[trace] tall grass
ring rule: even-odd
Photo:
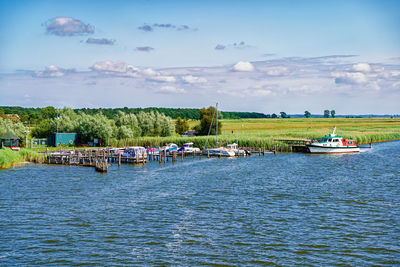
[[[400,118],[292,118],[289,119],[254,119],[232,120],[223,120],[223,128],[217,141],[228,144],[235,142],[242,147],[246,147],[272,149],[276,148],[280,151],[289,151],[289,146],[278,140],[305,140],[308,131],[309,138],[320,138],[332,132],[332,127],[337,126],[337,134],[353,139],[359,144],[392,140],[400,140]],[[110,145],[121,147],[126,145],[129,146],[162,146],[168,143],[175,143],[180,146],[187,142],[193,142],[196,147],[203,148],[206,142],[207,137],[203,136],[194,137],[190,137],[170,136],[172,137],[143,137],[135,139],[121,140],[111,140]],[[215,136],[210,136],[208,142],[208,147],[213,147],[217,144]],[[192,121],[192,126],[199,122]]]
[[[0,169],[4,169],[16,166],[22,164],[22,163],[27,161],[37,163],[42,163],[44,160],[44,155],[28,149],[24,149],[24,148],[19,151],[12,151],[11,149],[7,148],[3,148],[1,149],[0,150]]]

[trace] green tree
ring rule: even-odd
[[[305,117],[307,118],[311,117],[311,113],[309,111],[305,111],[304,114]]]
[[[40,113],[42,118],[47,119],[51,119],[56,117],[56,109],[54,107],[50,106],[44,108],[42,108]]]
[[[280,112],[281,119],[282,118],[288,118],[288,115],[284,112]]]
[[[187,120],[180,117],[179,116],[175,122],[175,130],[178,134],[182,134],[188,131],[189,129],[189,124]]]
[[[210,130],[210,135],[215,135],[216,133],[216,111],[215,107],[210,106],[209,108],[202,108],[200,111],[200,124],[196,129],[198,134],[201,135],[207,135]],[[218,121],[218,127],[221,131],[222,125],[221,121]]]
[[[277,118],[278,117],[277,114],[273,113],[271,116],[271,118]]]
[[[330,113],[332,118],[335,118],[335,114],[336,114],[335,110],[331,110]]]
[[[324,110],[324,118],[329,118],[330,112],[329,110]]]

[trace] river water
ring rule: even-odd
[[[122,165],[120,169],[113,165],[107,174],[96,173],[93,169],[70,166],[31,165],[0,171],[0,266],[45,264],[56,265],[247,265],[271,264],[276,265],[400,265],[400,141],[375,144],[372,150],[363,150],[360,154],[344,155],[270,154],[237,159],[200,159],[185,158],[184,162],[161,164],[150,161],[146,166]]]

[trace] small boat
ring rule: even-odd
[[[223,147],[219,147],[217,148],[207,148],[203,149],[203,155],[215,156],[220,157],[233,157],[235,156],[235,152],[232,150]]]
[[[311,154],[312,153],[324,154],[331,153],[355,153],[360,152],[360,148],[357,145],[355,141],[341,136],[335,135],[336,127],[334,127],[332,134],[323,137],[320,141],[315,140],[305,143]]]
[[[190,143],[186,143],[180,148],[179,148],[178,152],[189,153],[199,153],[200,151],[200,149],[196,147],[193,147],[193,142],[188,142]]]
[[[229,144],[227,145],[227,149],[233,151],[235,154],[235,156],[248,156],[249,154],[248,152],[242,149],[240,149],[238,148],[238,144],[236,143],[232,143],[234,144]]]
[[[163,150],[165,149],[167,153],[174,151],[177,151],[178,150],[178,146],[176,144],[172,143],[169,144],[162,149]]]
[[[128,147],[125,149],[124,150],[122,154],[122,157],[126,157],[133,158],[138,157],[145,158],[147,157],[147,153],[145,148],[143,147],[138,146],[134,147]]]

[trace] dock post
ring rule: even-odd
[[[210,158],[209,150],[208,149],[207,154],[208,158]]]
[[[181,160],[183,163],[184,157],[184,150],[182,150],[181,154],[182,152],[181,156]]]
[[[122,166],[121,165],[121,152],[118,152],[118,167]]]
[[[167,160],[166,149],[164,149],[164,150],[164,163],[165,165]]]
[[[176,150],[172,152],[172,159],[173,163],[176,163],[177,157],[177,151]]]

